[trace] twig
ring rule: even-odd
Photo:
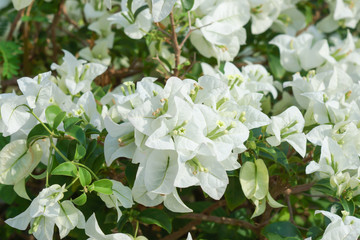
[[[180,64],[181,49],[178,43],[177,35],[176,33],[176,29],[173,12],[170,13],[171,31],[172,29],[171,34],[172,44],[174,49],[175,59],[175,63],[174,74],[175,76],[179,76],[179,70],[178,68]]]
[[[196,62],[196,52],[194,52],[193,60],[190,65],[182,75],[180,78],[184,78],[186,74],[190,71]]]
[[[64,15],[66,20],[77,29],[80,29],[78,25],[75,21],[70,18],[65,7],[62,8],[62,12]]]
[[[196,220],[213,222],[217,223],[230,225],[235,226],[244,227],[253,231],[258,228],[257,227],[250,223],[246,221],[232,218],[222,217],[214,216],[210,215],[210,216],[205,214],[199,213],[188,213],[190,214],[183,215],[178,218],[187,219],[192,219]]]
[[[321,17],[321,11],[319,10],[317,10],[314,16],[313,15],[313,19],[312,22],[307,25],[302,29],[300,29],[297,33],[296,31],[296,36],[298,36],[307,30],[310,26],[315,24]]]
[[[13,35],[14,32],[17,26],[18,22],[21,18],[22,17],[25,10],[26,9],[23,9],[19,11],[16,16],[14,20],[11,25],[10,30],[7,37],[7,41],[10,41],[12,39]]]
[[[171,37],[170,33],[164,30],[160,25],[161,24],[157,22],[156,24],[155,22],[155,24],[160,32],[161,32],[167,36],[167,37]]]
[[[156,57],[153,57],[154,60],[158,61],[161,66],[162,66],[169,76],[171,76],[171,72],[169,70],[168,71],[166,67],[159,57],[158,53],[157,55],[156,53]],[[166,77],[167,79],[167,76]]]
[[[179,239],[180,237],[184,235],[196,226],[200,224],[202,220],[194,220],[192,221],[177,231],[161,239],[162,240],[172,240]],[[212,205],[208,208],[203,211],[202,214],[209,214],[213,211],[218,208],[226,205],[226,201],[224,200],[220,200],[222,201],[218,201]]]
[[[287,205],[289,210],[290,219],[289,220],[293,225],[300,229],[304,230],[308,230],[309,229],[300,226],[296,224],[294,220],[293,209],[291,204],[290,197],[289,195],[285,195],[286,201],[287,201]]]
[[[188,16],[189,30],[187,34],[180,44],[180,46],[179,44],[180,50],[184,45],[187,40],[190,36],[193,30],[192,28],[191,19],[190,12],[188,12]]]
[[[59,29],[60,30],[67,34],[71,37],[77,39],[80,43],[81,41],[81,44],[85,46],[89,46],[88,42],[87,42],[83,39],[81,38],[77,35],[60,26],[58,27]]]
[[[59,4],[58,10],[53,19],[53,21],[49,28],[51,35],[51,39],[53,50],[53,61],[57,62],[57,50],[56,33],[56,28],[60,20],[61,14],[63,11],[62,9],[64,8],[65,0],[61,0]]]
[[[29,21],[26,21],[24,25],[24,32],[23,36],[24,44],[23,65],[23,69],[24,75],[29,75],[30,70],[29,63]],[[33,2],[27,7],[26,12],[26,16],[30,16],[31,10],[34,2]]]

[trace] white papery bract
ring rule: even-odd
[[[131,5],[131,9],[127,9],[127,4],[128,0],[122,0],[121,3],[122,8],[122,12],[117,13],[109,17],[108,19],[111,23],[115,23],[124,28],[125,34],[134,39],[139,39],[143,37],[151,28],[151,24],[152,18],[150,12],[148,8],[141,10],[139,14],[134,19],[134,14],[137,10],[146,6],[146,2],[143,0],[134,0]]]
[[[63,50],[65,54],[63,61],[64,61],[62,65],[58,65],[54,63],[51,66],[52,70],[56,70],[60,76],[57,79],[59,87],[65,92],[69,92],[71,95],[75,95],[82,91],[83,92],[90,91],[92,81],[98,76],[105,72],[106,67],[101,64],[95,63],[88,63],[84,60],[77,60],[72,54],[65,50]]]
[[[113,190],[113,194],[109,195],[107,195],[99,193],[100,198],[103,200],[108,208],[115,208],[117,212],[118,216],[117,221],[119,221],[121,216],[122,216],[122,213],[119,207],[122,206],[126,208],[131,208],[134,203],[133,202],[131,190],[130,188],[125,186],[120,182],[113,180],[111,180],[113,184],[112,189]]]
[[[39,144],[37,142],[28,148],[27,145],[26,140],[19,139],[8,144],[0,151],[0,184],[14,185],[30,175],[30,174],[38,164],[40,162],[43,152]]]
[[[306,152],[306,139],[305,135],[302,131],[305,123],[304,119],[299,109],[293,106],[289,108],[279,115],[271,117],[272,122],[267,128],[267,132],[273,136],[269,137],[265,140],[273,146],[278,146],[281,142],[285,141],[289,143],[303,158]]]
[[[323,237],[320,239],[325,240],[336,240],[340,239],[349,240],[357,240],[360,235],[360,219],[357,218],[353,216],[348,216],[349,213],[343,211],[343,215],[345,216],[341,217],[333,213],[325,211],[320,211],[318,210],[314,212],[316,214],[320,213],[327,217],[331,222],[326,228]]]
[[[200,29],[192,32],[190,39],[192,43],[203,56],[207,57],[214,57],[220,60],[232,61],[239,51],[241,45],[245,44],[246,37],[246,32],[243,27],[249,19],[249,5],[247,1],[242,0],[240,1],[225,1],[217,3],[206,15],[203,19],[196,19],[195,26]],[[202,4],[208,4],[206,1]]]
[[[322,40],[313,42],[314,38],[312,34],[306,33],[302,33],[300,36],[294,37],[287,35],[278,35],[268,43],[275,45],[279,48],[280,52],[280,60],[281,64],[287,71],[294,72],[300,71],[301,69],[308,70],[315,68],[319,66],[324,63],[325,59],[319,52],[328,52],[329,48],[328,44],[326,40]]]
[[[96,217],[94,213],[93,213],[90,218],[86,221],[85,230],[86,235],[89,236],[88,240],[131,240],[131,239],[128,235],[120,233],[111,234],[105,235],[100,228],[96,219]]]
[[[64,186],[62,187],[56,184],[44,189],[43,189],[24,212],[14,218],[7,219],[5,222],[9,225],[20,230],[25,230],[30,223],[30,232],[39,240],[53,239],[54,227],[55,224],[59,229],[61,238],[65,237],[69,232],[76,227],[81,228],[85,228],[85,219],[82,213],[77,209],[74,206],[70,201],[59,202],[63,197],[66,190]]]

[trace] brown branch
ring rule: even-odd
[[[11,25],[10,30],[7,37],[7,41],[10,41],[12,39],[13,35],[14,32],[17,26],[19,20],[20,20],[24,13],[25,9],[23,9],[19,11],[16,16],[14,20]]]
[[[284,192],[286,195],[302,193],[303,192],[310,190],[311,188],[315,183],[308,183],[306,184],[300,185],[289,188],[287,188]]]
[[[313,19],[312,22],[308,24],[302,29],[301,28],[298,32],[297,31],[295,36],[298,36],[307,30],[310,26],[315,24],[321,17],[321,15],[322,15],[320,10],[317,10],[314,16],[313,15]]]
[[[172,44],[174,49],[175,59],[175,65],[174,72],[173,72],[175,76],[179,76],[179,70],[178,68],[180,64],[181,49],[178,43],[178,39],[177,38],[175,22],[173,12],[170,13],[171,31],[171,36]]]
[[[246,221],[241,220],[232,218],[222,217],[215,216],[198,213],[188,213],[190,214],[183,215],[178,218],[187,219],[191,219],[203,221],[207,221],[221,224],[225,224],[235,226],[244,227],[253,231],[257,229],[257,227]]]
[[[167,76],[164,77],[167,78],[171,76],[171,74],[167,69],[165,65],[161,60],[162,59],[160,59],[158,54],[155,55],[157,56],[152,58],[152,59],[157,61],[167,73]]]
[[[66,8],[64,6],[62,9],[62,12],[65,17],[66,21],[70,23],[72,25],[77,29],[80,29],[77,23],[72,19],[70,17],[67,12]]]
[[[177,231],[161,239],[162,240],[174,240],[179,239],[179,238],[187,233],[197,225],[198,225],[203,221],[201,220],[193,220],[183,227]],[[213,211],[218,208],[226,205],[226,201],[225,200],[222,200],[218,201],[203,211],[201,214],[209,214]]]
[[[52,23],[49,27],[50,32],[51,36],[51,40],[53,49],[53,61],[55,62],[57,61],[57,57],[58,49],[56,39],[56,28],[60,20],[61,16],[61,14],[65,5],[65,0],[61,0],[59,4],[58,10],[53,19]]]
[[[30,71],[29,58],[30,60],[29,53],[30,42],[29,39],[29,32],[30,28],[29,25],[29,21],[26,21],[24,25],[23,38],[24,43],[23,50],[23,71],[24,75],[29,75]],[[31,10],[34,2],[32,2],[26,9],[26,16],[30,16]]]
[[[180,44],[179,46],[181,50],[187,40],[190,36],[193,31],[192,27],[191,20],[190,12],[188,12],[188,18],[189,30],[187,34],[183,40]]]

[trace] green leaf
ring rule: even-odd
[[[27,145],[28,147],[36,141],[40,139],[46,138],[50,136],[50,134],[44,127],[41,123],[39,123],[32,129],[28,135],[27,140]],[[46,127],[49,129],[51,129],[49,125],[45,123]]]
[[[72,200],[72,202],[78,206],[83,206],[87,201],[87,195],[84,193],[82,194],[78,197]]]
[[[169,233],[171,233],[172,229],[171,219],[169,217],[163,210],[158,209],[154,209],[148,208],[150,209],[145,209],[145,210],[141,212],[138,218],[141,222],[149,224],[155,224],[163,228]]]
[[[192,8],[194,4],[194,0],[181,0],[183,8],[187,11],[190,11]]]
[[[225,195],[225,199],[227,203],[228,208],[232,211],[237,207],[241,205],[245,200],[245,197],[242,191],[240,183],[238,177],[229,177],[229,183],[226,190]]]
[[[142,6],[137,9],[134,14],[134,20],[136,20],[137,16],[143,11],[148,8],[150,7],[146,4]]]
[[[301,236],[301,234],[297,228],[292,224],[289,222],[286,221],[282,222],[276,222],[266,226],[263,230],[263,235],[269,239],[274,239],[276,238],[271,238],[268,236],[273,235],[277,235],[284,238],[289,237],[293,237],[296,239],[302,239]]]
[[[4,137],[2,133],[0,133],[0,150],[2,150],[2,148],[10,142],[10,136]]]
[[[284,68],[282,66],[280,62],[280,57],[272,54],[268,54],[268,58],[269,64],[270,69],[273,75],[276,79],[282,79],[286,72]]]
[[[258,150],[259,149],[260,151],[259,156],[264,158],[269,159],[281,165],[288,171],[290,170],[289,164],[286,156],[283,152],[276,148],[271,148],[264,146],[266,145],[259,144]]]
[[[16,198],[17,196],[17,195],[14,190],[12,185],[8,185],[0,184],[0,199],[3,201],[8,204],[12,204]]]
[[[41,180],[39,179],[44,179],[46,176],[47,171],[45,170],[44,172],[38,175],[29,174],[32,176],[30,177],[33,177],[34,179]]]
[[[134,184],[136,178],[136,174],[138,169],[138,165],[136,164],[134,164],[129,161],[127,165],[126,164],[125,173],[126,177],[129,184],[129,188],[130,187],[132,188]]]
[[[351,216],[352,215],[353,215],[355,211],[355,205],[353,201],[352,200],[348,201],[343,197],[342,198],[341,196],[340,201],[345,211],[349,212]]]
[[[18,71],[20,67],[20,54],[22,54],[22,51],[20,50],[20,46],[15,43],[16,42],[8,41],[0,41],[0,63],[2,66],[2,76],[6,78],[11,78],[14,76],[18,75]]]
[[[65,162],[59,165],[53,170],[51,174],[54,175],[58,175],[67,176],[76,177],[78,172],[77,169],[77,167],[71,162]]]
[[[82,121],[80,118],[74,117],[69,117],[71,118],[67,118],[63,120],[65,132],[67,130],[79,122]]]
[[[113,192],[112,187],[113,183],[110,180],[106,179],[101,179],[97,181],[96,181],[91,185],[89,186],[89,190],[92,191],[94,191],[108,195],[112,194]]]
[[[86,154],[86,150],[85,147],[79,144],[77,144],[75,153],[74,158],[74,160],[78,160],[82,159],[85,155]]]
[[[66,112],[63,111],[61,112],[57,115],[53,121],[53,129],[56,129],[64,119],[66,115]]]
[[[81,144],[85,146],[86,144],[86,140],[84,131],[80,126],[74,125],[73,126],[67,129],[66,132],[66,133],[74,138]]]
[[[79,177],[81,185],[84,187],[90,184],[92,180],[92,178],[90,172],[84,168],[80,167],[79,168]]]
[[[52,106],[48,106],[45,111],[45,115],[47,122],[49,125],[54,126],[54,120],[58,114],[62,112],[62,110],[56,105],[50,105]]]

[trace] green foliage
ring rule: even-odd
[[[20,62],[19,58],[22,53],[21,49],[20,51],[20,46],[15,43],[16,42],[4,41],[0,41],[0,64],[2,71],[1,76],[5,78],[11,78],[18,75],[18,72],[20,68]]]
[[[141,221],[148,224],[155,224],[163,228],[169,233],[172,231],[172,225],[171,220],[167,214],[162,210],[158,209],[153,209],[149,208],[141,212],[138,218]]]

